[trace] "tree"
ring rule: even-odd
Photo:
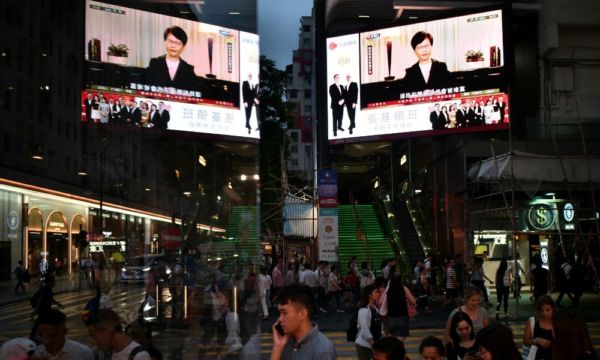
[[[261,202],[261,222],[265,222],[275,228],[281,228],[281,163],[285,164],[289,155],[289,140],[285,130],[294,122],[294,104],[285,100],[286,86],[290,76],[284,71],[275,68],[275,62],[261,55],[260,62],[260,102],[259,111],[261,123],[260,158]]]

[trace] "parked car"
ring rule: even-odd
[[[127,259],[121,270],[121,282],[144,282],[153,269],[153,274],[159,274],[160,278],[165,275],[165,268],[166,260],[164,254],[150,254],[146,255],[136,256]]]

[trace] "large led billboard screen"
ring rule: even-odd
[[[107,126],[133,126],[155,131],[173,130],[217,135],[253,141],[257,141],[260,137],[257,115],[259,71],[259,42],[258,35],[224,27],[131,8],[87,0],[86,5],[86,51],[85,55],[86,77],[81,100],[82,121]]]
[[[328,111],[328,138],[330,142],[337,143],[372,140],[399,137],[425,136],[491,130],[506,129],[510,120],[509,112],[508,81],[503,34],[503,11],[498,9],[441,19],[328,38],[327,43]]]

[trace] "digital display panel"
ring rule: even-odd
[[[510,120],[507,75],[503,37],[503,11],[499,9],[365,32],[327,38],[328,128],[328,140],[333,143],[368,141],[398,137],[412,137],[506,129]]]
[[[131,8],[87,0],[86,5],[86,42],[85,65],[86,77],[81,99],[81,117],[83,122],[109,126],[139,127],[153,131],[167,131],[172,130],[219,135],[253,141],[260,139],[257,109],[259,102],[259,39],[258,35],[224,27]]]

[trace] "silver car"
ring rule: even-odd
[[[162,254],[150,254],[146,255],[136,256],[127,259],[121,270],[121,282],[144,282],[152,269],[158,269],[160,272],[165,266],[165,256]]]

